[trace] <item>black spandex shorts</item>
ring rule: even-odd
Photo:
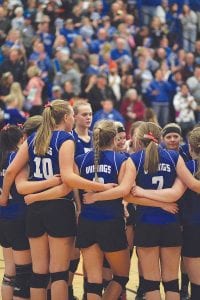
[[[138,247],[157,247],[155,246],[164,247],[174,247],[181,246],[182,244],[182,235],[181,228],[180,224],[176,223],[164,224],[151,224],[144,223],[140,224],[136,224],[135,230],[134,245]]]
[[[103,252],[113,252],[121,250],[126,249],[128,245],[126,236],[125,227],[125,223],[124,219],[118,219],[106,221],[95,221],[91,220],[81,217],[79,217],[76,245],[79,248],[87,248],[92,245],[97,243],[100,247]]]
[[[68,200],[64,199],[60,199],[56,200],[53,200],[37,202],[32,204],[28,206],[26,221],[26,228],[27,236],[31,238],[32,237],[39,237],[46,233],[53,237],[67,237],[76,235],[76,224],[75,207],[73,201]]]
[[[29,243],[25,230],[25,219],[21,218],[23,219],[9,220],[0,220],[0,245],[5,248],[12,248],[13,250],[20,251],[29,249]]]
[[[200,224],[193,224],[191,225],[183,226],[183,243],[182,252],[182,256],[194,258],[200,257]]]

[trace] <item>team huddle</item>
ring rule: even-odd
[[[134,245],[138,256],[139,284],[136,299],[161,300],[160,283],[164,286],[165,300],[188,299],[188,280],[191,285],[191,300],[200,300],[200,204],[199,200],[200,184],[200,128],[196,127],[188,134],[188,144],[182,145],[181,128],[175,123],[167,124],[162,130],[156,123],[139,121],[132,124],[129,141],[126,141],[126,131],[121,123],[108,120],[102,120],[96,123],[92,132],[89,130],[92,119],[92,111],[89,103],[82,101],[76,102],[73,108],[64,100],[55,100],[45,106],[42,116],[30,117],[21,128],[14,126],[5,126],[0,133],[0,183],[2,191],[0,199],[0,244],[3,248],[3,253],[5,264],[5,272],[2,284],[2,299],[65,300],[78,299],[74,296],[73,285],[73,278],[78,266],[81,254],[83,259],[84,289],[83,299],[94,300],[105,299],[110,300],[125,299],[126,285],[129,280],[130,263]],[[181,261],[182,283],[180,292],[178,276]]]

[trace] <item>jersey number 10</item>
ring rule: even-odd
[[[35,157],[34,160],[36,168],[34,173],[34,177],[39,178],[43,178],[48,179],[48,178],[53,176],[54,175],[53,172],[52,162],[50,158],[47,158]]]

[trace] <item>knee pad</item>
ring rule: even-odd
[[[102,296],[103,284],[101,283],[93,283],[87,282],[87,293],[95,294],[100,296],[100,297]]]
[[[118,283],[120,286],[121,284],[122,290],[125,290],[127,282],[129,281],[129,277],[121,276],[114,275],[112,281],[114,281]]]
[[[4,274],[3,280],[2,281],[2,285],[7,286],[14,287],[15,285],[15,276],[11,276]]]
[[[169,292],[174,292],[179,293],[179,283],[178,279],[174,279],[176,280],[167,281],[169,282],[162,282],[164,289],[165,293],[171,291]]]
[[[79,257],[78,259],[72,260],[70,262],[69,270],[71,273],[75,273],[78,267],[78,265],[80,261]]]
[[[110,270],[110,266],[106,258],[105,257],[104,255],[103,264],[104,269],[105,268],[109,268]]]
[[[143,283],[143,287],[144,293],[150,292],[153,291],[160,290],[160,281],[156,281],[144,279]]]
[[[200,285],[199,285],[192,283],[191,284],[191,298],[189,299],[194,300],[199,300],[200,290]]]
[[[30,287],[33,288],[39,288],[46,289],[49,283],[50,277],[50,275],[48,274],[44,274],[32,273],[31,278],[31,282]]]
[[[28,264],[26,265],[16,265],[16,275],[14,291],[14,296],[21,298],[29,298],[30,296],[30,280],[32,272],[32,264]]]
[[[68,282],[69,272],[67,269],[66,271],[62,271],[58,272],[50,273],[51,279],[51,283],[53,283],[53,282],[62,280],[66,282]]]

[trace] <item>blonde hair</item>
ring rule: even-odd
[[[21,110],[23,106],[24,101],[24,97],[22,92],[21,85],[17,82],[13,82],[10,88],[10,95],[11,95],[17,99],[17,108],[19,108]]]
[[[14,95],[10,94],[4,97],[4,102],[5,100],[6,105],[9,105],[14,103],[16,99],[15,99]]]
[[[60,124],[63,119],[64,115],[70,115],[72,111],[70,104],[63,100],[53,100],[44,110],[42,116],[43,117],[41,125],[38,129],[36,134],[35,141],[35,153],[38,155],[45,155],[48,149],[50,143],[52,132],[55,129],[56,125]]]
[[[27,74],[29,78],[31,78],[35,76],[38,76],[40,73],[40,71],[38,67],[34,65],[35,66],[30,66],[27,71]]]
[[[196,127],[198,128],[193,129],[190,133],[189,138],[189,142],[192,152],[193,150],[196,155],[197,153],[197,172],[195,173],[195,177],[198,179],[200,179],[200,128]]]
[[[145,148],[145,152],[144,171],[145,171],[149,173],[153,173],[157,172],[158,168],[159,161],[158,144],[160,143],[161,135],[161,127],[160,127],[154,123],[150,122],[143,122],[138,128],[138,129],[136,136],[136,140],[137,138],[140,142],[141,141]]]
[[[77,100],[73,106],[74,113],[76,116],[79,112],[79,107],[82,106],[87,106],[91,107],[91,105],[88,101],[87,103],[87,100]]]
[[[41,115],[34,115],[36,116],[29,117],[25,123],[23,125],[23,133],[27,135],[28,136],[29,136],[39,128],[39,127],[42,123],[42,119],[43,119]]]
[[[95,125],[93,131],[93,138],[94,158],[94,167],[95,177],[95,181],[98,181],[98,176],[97,171],[98,173],[98,168],[100,156],[100,150],[101,152],[102,148],[107,147],[112,145],[117,132],[115,122],[107,120],[102,120],[94,124]]]

